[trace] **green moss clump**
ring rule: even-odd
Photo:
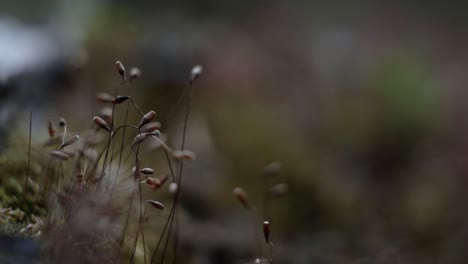
[[[39,168],[38,164],[32,164],[29,174],[29,178],[27,190],[24,189],[26,175],[28,174],[27,167],[27,161],[19,158],[12,158],[0,157],[0,208],[7,208],[18,209],[24,212],[25,216],[23,220],[28,221],[34,216],[44,216],[46,211],[44,197],[36,180],[40,178]]]

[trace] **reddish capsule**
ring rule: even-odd
[[[139,126],[137,127],[140,128],[146,124],[152,121],[155,116],[156,116],[156,112],[152,110],[150,111],[144,115],[140,122]]]
[[[93,119],[96,124],[101,128],[109,132],[111,132],[111,130],[107,123],[100,117],[99,116],[95,116]]]
[[[265,238],[266,242],[269,243],[270,243],[269,239],[270,231],[270,225],[269,221],[264,221],[263,224],[263,231]]]
[[[122,103],[127,100],[131,98],[128,96],[117,96],[113,101],[112,103],[114,104],[118,104]]]
[[[196,158],[196,154],[193,152],[189,150],[176,150],[172,152],[174,153],[173,154],[174,158],[179,159],[190,160],[194,160]]]
[[[151,186],[155,185],[156,184],[156,180],[154,178],[148,177],[146,179],[146,183]]]
[[[99,118],[100,117],[109,124],[110,123],[112,123],[113,111],[113,109],[109,107],[108,107],[101,109],[101,110],[99,114]]]
[[[75,135],[65,140],[61,147],[64,148],[62,147],[68,146],[73,144],[79,140],[79,135]]]
[[[63,153],[67,155],[69,158],[74,158],[75,157],[75,153],[73,152],[67,151],[63,151]]]
[[[147,200],[147,202],[155,208],[161,210],[163,210],[165,208],[164,204],[160,203],[162,202],[151,200]]]
[[[159,179],[156,179],[154,178],[149,177],[146,179],[146,183],[154,190],[156,190],[160,188],[161,187],[161,183]]]
[[[135,137],[132,143],[132,147],[138,144],[139,144],[149,137],[149,134],[147,133],[141,133],[136,136]]]
[[[126,81],[126,73],[125,69],[123,65],[120,61],[116,61],[115,66],[116,64],[116,68],[118,72],[121,76],[124,82]]]
[[[195,160],[196,156],[196,154],[192,151],[188,150],[184,150],[183,153],[183,158],[186,160]]]
[[[65,161],[69,159],[69,155],[68,155],[65,153],[61,151],[52,151],[48,154],[53,157],[60,160]]]
[[[98,95],[97,93],[96,99],[98,102],[103,103],[113,103],[114,99],[114,97],[106,93],[99,93]]]
[[[140,131],[143,132],[149,132],[147,133],[153,132],[161,128],[161,123],[156,121],[155,122],[151,122],[141,127]]]
[[[144,168],[140,170],[141,173],[147,175],[152,175],[154,172],[155,171],[151,168]]]
[[[283,166],[281,162],[275,161],[276,162],[271,162],[271,163],[264,167],[262,173],[264,176],[271,177],[278,175],[278,174],[281,170]]]
[[[289,188],[287,183],[281,183],[272,187],[269,191],[270,196],[273,197],[279,197],[283,196],[287,194]]]
[[[55,126],[54,126],[52,121],[50,119],[48,122],[48,131],[49,135],[51,138],[55,137],[55,133],[56,131]]]
[[[240,187],[237,187],[233,190],[233,194],[237,199],[244,207],[249,208],[250,206],[248,202],[248,197],[246,192]]]

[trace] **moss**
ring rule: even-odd
[[[24,195],[24,183],[26,175],[28,175],[27,163],[22,156],[6,152],[4,156],[0,156],[0,207],[7,208],[19,209],[24,212],[26,221],[32,219],[32,215],[44,216],[46,211],[45,208],[45,204],[43,195],[40,191],[40,186],[36,181],[40,176],[40,165],[31,160],[31,164],[27,191]],[[9,148],[15,149],[13,146]]]

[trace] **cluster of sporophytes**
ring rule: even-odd
[[[131,97],[132,90],[141,74],[139,68],[131,68],[127,79],[127,71],[121,62],[117,60],[115,67],[122,80],[115,90],[115,94],[97,93],[96,102],[103,106],[99,114],[90,119],[89,129],[81,134],[69,133],[76,130],[63,117],[56,121],[49,120],[47,125],[48,137],[41,149],[47,153],[37,160],[31,160],[31,145],[33,113],[30,113],[30,126],[27,164],[10,167],[12,175],[24,175],[24,177],[0,177],[0,218],[4,231],[40,238],[45,244],[44,248],[46,261],[81,263],[117,263],[125,259],[130,263],[162,263],[170,261],[176,264],[179,250],[179,207],[185,163],[196,159],[195,153],[186,148],[186,137],[192,100],[192,94],[195,82],[201,76],[203,69],[200,65],[193,67],[188,78],[187,91],[181,141],[176,148],[166,142],[166,138],[160,131],[162,125],[157,120],[156,110],[143,111]],[[273,263],[273,244],[270,240],[270,223],[265,213],[262,221],[265,240],[269,248],[268,257],[259,257],[265,254],[259,249],[257,258],[251,261],[255,263]],[[148,151],[143,151],[150,145],[163,154],[167,170],[152,167],[147,158]],[[233,194],[253,215],[253,223],[257,231],[258,213],[250,203],[244,190],[236,187]],[[265,207],[270,199],[283,195],[287,190],[287,185],[283,183],[272,187],[265,195]],[[273,162],[264,173],[276,174],[279,169],[279,164]],[[130,111],[134,111],[141,116],[138,120],[130,120]],[[168,187],[165,192],[159,192],[164,186]],[[9,174],[8,169],[4,169],[4,173]],[[151,222],[151,217],[159,217]]]
[[[46,152],[45,158],[31,161],[31,145],[33,112],[30,113],[30,128],[27,164],[5,166],[8,162],[4,160],[3,175],[0,179],[0,211],[1,231],[35,237],[41,237],[46,246],[45,253],[46,260],[55,262],[70,261],[81,263],[94,263],[98,262],[115,263],[127,256],[130,263],[137,262],[163,263],[167,255],[171,255],[176,262],[178,237],[177,217],[178,204],[181,191],[184,162],[195,160],[195,153],[185,148],[187,127],[189,118],[193,85],[202,73],[202,66],[194,66],[188,79],[189,96],[187,100],[181,144],[178,148],[170,147],[165,141],[159,130],[162,126],[156,119],[156,111],[152,110],[143,112],[133,99],[131,93],[132,88],[141,74],[138,68],[130,69],[128,81],[124,65],[118,60],[115,65],[122,81],[115,91],[115,95],[103,93],[97,94],[97,102],[104,106],[99,114],[90,119],[90,129],[81,135],[68,132],[73,130],[64,117],[55,122],[50,119],[47,126],[49,136],[40,152]],[[170,197],[167,202],[171,204],[164,226],[155,243],[147,243],[144,230],[153,210],[167,210],[163,202],[155,199],[152,191],[150,197],[144,197],[144,188],[155,191],[160,189],[168,182]],[[165,174],[143,163],[141,148],[150,141],[155,141],[166,158],[169,173]],[[135,111],[141,115],[140,119],[132,123],[129,119],[129,111]],[[117,121],[118,107],[124,109],[123,123]],[[42,164],[37,167],[31,168],[31,162]],[[174,252],[168,254],[169,244],[174,245],[170,247]],[[143,252],[137,256],[137,250]],[[121,94],[124,89],[128,94]]]

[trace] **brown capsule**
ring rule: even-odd
[[[63,153],[64,153],[70,158],[74,158],[75,157],[75,153],[73,152],[67,151],[63,151]]]
[[[175,159],[182,159],[183,157],[183,152],[180,150],[174,150],[172,154]]]
[[[166,175],[160,178],[156,178],[148,177],[146,179],[146,183],[154,190],[156,190],[160,188],[167,180],[168,176]]]
[[[113,111],[113,109],[109,107],[104,107],[106,108],[102,108],[99,114],[100,117],[109,124],[110,123],[112,123]]]
[[[111,132],[111,130],[107,123],[100,117],[99,116],[95,116],[93,119],[96,124],[97,125],[101,128],[109,132]]]
[[[246,208],[250,208],[250,206],[248,200],[248,196],[246,192],[240,187],[235,187],[233,191],[233,194],[242,205]]]
[[[109,94],[105,93],[98,93],[96,97],[96,100],[101,103],[113,103],[114,99],[114,97]]]
[[[62,148],[66,146],[72,145],[72,144],[76,143],[79,139],[79,135],[75,135],[65,140],[61,147]]]
[[[197,155],[193,152],[189,150],[183,150],[182,153],[183,151],[183,156],[185,160],[195,160],[196,156]]]
[[[272,187],[269,191],[270,196],[275,198],[283,196],[287,194],[289,188],[287,183],[281,183]]]
[[[161,181],[159,179],[150,177],[147,177],[146,180],[146,184],[147,184],[154,190],[155,190],[159,189],[162,185]]]
[[[147,202],[155,208],[161,210],[163,210],[165,208],[164,204],[160,203],[162,202],[151,200],[147,200]]]
[[[125,69],[123,65],[120,61],[116,61],[115,66],[116,64],[116,68],[118,72],[121,76],[124,82],[126,81],[126,73]]]
[[[48,120],[48,131],[49,135],[51,138],[55,137],[55,133],[56,131],[55,126],[54,126],[52,121],[50,120]]]
[[[124,102],[129,99],[131,98],[128,96],[117,96],[115,99],[114,97],[113,104],[120,104]]]
[[[157,183],[156,179],[155,179],[151,177],[147,177],[146,179],[146,183],[151,186],[153,186],[157,184]]]
[[[267,243],[270,243],[269,239],[270,231],[270,225],[269,221],[264,221],[263,224],[263,231],[265,239]]]
[[[147,133],[153,132],[161,128],[161,123],[156,121],[155,122],[151,122],[141,127],[140,131],[143,132],[149,132]]]
[[[262,170],[263,175],[268,176],[270,177],[275,176],[279,173],[282,168],[282,163],[280,162],[274,161],[276,162],[271,162],[271,163],[264,167],[263,172]]]
[[[132,67],[130,70],[130,77],[131,79],[129,80],[133,81],[135,80],[141,76],[141,71],[136,67]]]
[[[103,118],[112,118],[113,113],[112,113],[113,111],[111,107],[105,107],[100,110],[99,115]]]
[[[141,143],[142,142],[150,136],[148,133],[141,133],[136,136],[135,137],[132,143],[132,147],[136,145]]]
[[[65,161],[69,159],[69,156],[65,153],[61,151],[52,151],[48,154],[53,157],[60,160]]]
[[[141,173],[147,175],[152,175],[154,172],[155,171],[151,168],[144,168],[140,170]]]
[[[172,152],[174,153],[173,154],[174,158],[179,159],[190,160],[194,160],[196,158],[196,154],[193,152],[189,150],[176,150]]]
[[[152,110],[150,111],[144,115],[140,122],[139,126],[137,127],[140,128],[146,124],[152,121],[156,115],[156,112]]]

